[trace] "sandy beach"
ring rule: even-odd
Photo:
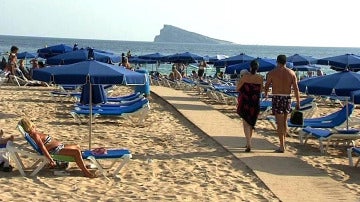
[[[53,170],[45,168],[35,177],[22,177],[16,168],[10,173],[0,172],[1,179],[2,199],[6,201],[22,201],[26,200],[43,201],[130,201],[137,200],[160,201],[217,201],[221,200],[230,201],[275,201],[279,200],[255,174],[241,161],[183,117],[172,107],[156,96],[149,96],[151,109],[143,125],[134,124],[130,120],[119,118],[99,118],[93,126],[93,133],[92,138],[93,148],[99,147],[114,148],[129,148],[133,154],[133,159],[120,173],[119,177],[107,179],[101,176],[94,179],[84,178],[75,163],[71,163],[67,171],[70,176],[55,176]],[[50,134],[65,143],[75,143],[86,149],[88,145],[88,125],[76,123],[69,113],[73,107],[74,102],[71,98],[55,99],[50,96],[49,92],[56,88],[50,87],[20,87],[3,84],[0,88],[1,97],[0,116],[1,127],[5,132],[5,136],[15,135],[17,143],[27,145],[15,127],[20,118],[25,116],[30,117],[40,131]],[[288,138],[288,150],[304,161],[313,166],[323,170],[334,179],[342,183],[352,192],[360,195],[360,177],[358,169],[348,166],[346,154],[346,146],[330,147],[328,155],[323,155],[319,152],[317,140],[310,140],[307,146],[300,145],[298,138]],[[225,114],[241,122],[236,113],[234,105],[226,105],[213,102],[203,95],[199,95],[194,91],[188,91],[193,96],[197,96],[204,102]],[[277,137],[275,132],[267,122],[259,119],[256,132],[269,141],[277,144]],[[336,110],[340,107],[320,105],[314,116],[320,116]],[[116,95],[126,95],[133,91],[130,87],[116,87],[111,94]],[[28,166],[34,160],[22,155],[23,162]],[[359,109],[355,109],[355,118],[359,115]]]
[[[128,120],[119,118],[99,118],[93,126],[93,133],[92,137],[93,147],[120,148],[129,148],[133,154],[133,159],[121,172],[118,178],[108,178],[100,177],[93,179],[84,178],[75,163],[71,163],[68,169],[70,176],[55,176],[52,170],[46,168],[39,172],[36,177],[22,177],[16,168],[10,173],[0,172],[1,179],[2,199],[6,201],[22,201],[26,200],[43,201],[99,201],[128,201],[137,200],[160,201],[217,201],[221,200],[230,201],[279,201],[276,197],[254,174],[250,169],[180,115],[174,109],[158,98],[150,97],[151,110],[143,125],[137,125]],[[6,136],[15,134],[17,143],[21,144],[25,142],[15,127],[20,118],[25,116],[30,117],[40,131],[50,134],[65,143],[75,143],[86,149],[88,145],[88,128],[86,124],[78,125],[69,113],[73,106],[73,100],[65,98],[62,102],[51,97],[48,93],[54,88],[40,87],[20,87],[3,84],[0,88],[1,95],[0,122]],[[133,90],[128,87],[117,87],[111,94],[116,95],[123,95],[128,94]],[[34,161],[26,156],[22,156],[23,163],[28,166]]]
[[[326,154],[321,154],[319,148],[319,143],[317,139],[313,138],[309,138],[306,145],[301,144],[297,136],[297,133],[292,133],[293,137],[287,137],[286,139],[288,151],[294,154],[300,159],[304,161],[308,164],[316,168],[319,168],[326,173],[333,179],[343,184],[343,185],[350,190],[346,190],[354,193],[358,195],[360,194],[360,175],[359,168],[349,166],[347,154],[347,149],[349,146],[341,143],[335,146],[332,144]],[[277,133],[267,120],[259,119],[257,122],[256,133],[262,137],[275,145],[279,145]],[[239,119],[237,114],[235,113],[236,107],[233,105],[227,105],[215,102],[204,95],[199,98],[200,100],[219,110],[231,118],[235,119]],[[329,102],[316,101],[318,107],[312,117],[319,117],[324,116],[336,111],[340,110],[342,106],[337,101],[334,105]],[[357,118],[359,117],[360,113],[358,106],[356,106],[351,116],[353,118],[349,122],[349,127],[358,129],[360,128],[360,124]],[[306,96],[302,94],[301,99],[304,99]],[[196,92],[190,93],[196,97]],[[342,124],[343,129],[347,124]],[[359,159],[355,156],[355,160]],[[241,124],[240,119],[238,124]]]

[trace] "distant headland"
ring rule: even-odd
[[[223,40],[216,39],[212,38],[196,33],[185,30],[171,25],[164,25],[164,27],[160,30],[160,34],[156,36],[155,35],[154,42],[161,42],[182,43],[192,43],[211,44],[235,44],[235,43]]]

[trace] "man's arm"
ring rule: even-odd
[[[300,109],[300,101],[299,90],[297,80],[297,78],[295,74],[293,74],[293,80],[292,84],[294,85],[292,85],[294,92],[297,104],[296,107],[298,109]]]
[[[265,97],[266,98],[268,98],[268,94],[269,88],[272,82],[272,77],[270,73],[268,73],[267,78],[264,89]]]

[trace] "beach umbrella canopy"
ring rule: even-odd
[[[89,104],[90,108],[89,117],[89,149],[91,149],[92,120],[92,85],[107,84],[113,84],[136,85],[144,85],[146,82],[146,76],[143,74],[134,71],[128,70],[122,67],[117,66],[92,60],[85,61],[68,65],[47,67],[39,69],[35,69],[33,73],[33,79],[48,82],[52,82],[56,84],[82,84],[80,85],[88,84],[89,90]]]
[[[204,57],[188,52],[183,52],[185,53],[178,53],[171,55],[165,56],[163,59],[163,61],[167,62],[178,63],[197,63],[195,62],[204,60]]]
[[[265,72],[270,71],[276,67],[277,66],[277,62],[275,59],[263,58],[257,58],[256,60],[258,61],[259,65],[258,73],[259,72]],[[247,61],[247,62],[231,65],[225,68],[225,73],[228,74],[240,74],[240,71],[244,69],[245,69],[249,70],[251,61]],[[292,67],[293,66],[292,64],[288,62],[287,65],[288,67]]]
[[[43,48],[37,50],[38,56],[46,59],[50,57],[64,53],[73,51],[73,47],[68,46],[64,44],[58,44],[60,45],[56,45]]]
[[[318,66],[312,65],[294,65],[291,69],[295,71],[316,71],[322,69]]]
[[[302,80],[298,84],[299,90],[306,93],[316,95],[333,95],[346,97],[350,97],[352,92],[360,89],[360,74],[350,71],[345,71],[339,72],[332,74],[327,75],[318,77],[314,77]],[[348,128],[348,118],[347,120],[347,130]],[[348,107],[347,103],[345,107]]]
[[[345,70],[358,71],[360,70],[360,57],[359,55],[351,54],[346,54],[342,55],[323,58],[318,60],[317,63],[318,64],[324,65],[328,65],[332,66],[332,69],[339,71]]]
[[[128,70],[120,66],[117,66],[92,60],[88,60],[82,62],[66,65],[48,67],[34,70],[33,75],[33,79],[42,81],[47,82],[52,82],[56,84],[78,84],[82,85],[87,83],[96,84],[113,84],[136,85],[144,85],[146,80],[145,75],[134,71]]]
[[[17,56],[18,59],[26,59],[37,58],[37,53],[30,53],[25,51],[25,52],[18,53]]]
[[[229,57],[225,59],[217,60],[219,61],[214,62],[214,66],[217,67],[223,67],[236,64],[245,62],[250,61],[254,59],[255,59],[255,57],[249,56],[243,53],[240,54],[235,56]]]
[[[161,61],[165,56],[166,55],[161,54],[157,52],[158,53],[154,53],[143,55],[138,56],[138,58],[142,59],[149,60]]]
[[[310,56],[306,56],[297,54],[295,54],[286,58],[288,62],[292,62],[294,66],[305,65],[316,64],[317,61],[318,60]]]
[[[75,63],[87,60],[91,57],[91,59],[102,62],[107,63],[117,63],[121,61],[121,60],[120,56],[113,54],[108,52],[91,49],[82,49],[74,51],[68,52],[51,57],[46,60],[47,65],[66,65]]]
[[[136,56],[129,58],[129,62],[131,63],[140,64],[156,64],[157,62],[157,60],[148,59],[144,59]]]
[[[302,92],[315,95],[331,95],[335,94],[338,96],[348,96],[349,98],[351,92],[356,90],[360,90],[360,74],[350,71],[344,71],[319,77],[314,77],[303,80],[298,83],[299,89]]]

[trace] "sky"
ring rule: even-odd
[[[210,37],[245,45],[268,45],[301,46],[342,47],[360,47],[359,5],[358,0],[329,0],[325,1],[319,0],[222,0],[218,1],[208,0],[56,0],[0,0],[1,9],[0,28],[0,35],[36,36],[47,37],[138,41],[153,41],[165,24],[172,25],[183,29]]]

